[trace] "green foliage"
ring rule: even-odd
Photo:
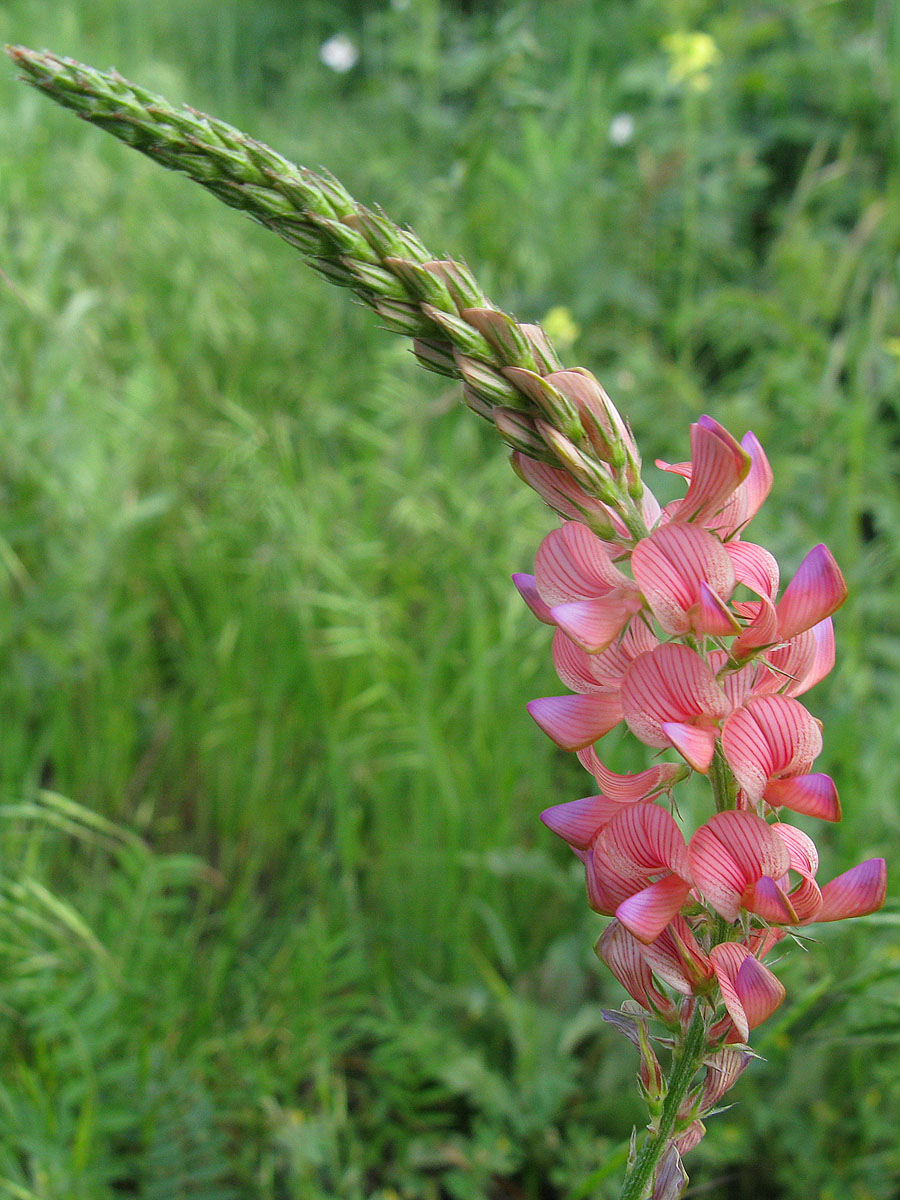
[[[589,954],[598,929],[571,861],[535,820],[544,805],[578,795],[587,778],[527,721],[524,700],[556,689],[546,641],[506,581],[528,565],[550,518],[508,470],[496,439],[363,312],[309,273],[288,247],[29,92],[0,72],[0,394],[2,405],[0,850],[0,1195],[26,1200],[105,1200],[118,1195],[279,1200],[583,1200],[615,1196],[632,1125],[640,1120],[631,1049],[599,1022],[598,1008],[621,998]],[[832,545],[853,589],[838,622],[839,669],[811,698],[846,808],[841,827],[818,831],[824,878],[895,843],[898,835],[900,319],[896,265],[900,243],[900,18],[890,3],[756,7],[743,0],[576,0],[560,4],[330,4],[10,0],[0,11],[0,37],[66,52],[218,113],[303,162],[323,164],[439,248],[470,261],[487,292],[526,321],[565,305],[572,344],[565,357],[595,369],[633,425],[646,460],[687,456],[687,422],[706,410],[739,433],[752,425],[772,457],[777,486],[755,533],[791,567],[819,539]],[[779,965],[790,999],[756,1041],[761,1053],[688,1166],[714,1197],[889,1197],[896,1194],[900,938],[895,899],[887,914],[823,930],[808,954],[794,946]],[[676,30],[709,32],[721,53],[703,85],[672,81],[663,37]],[[320,42],[341,28],[360,45],[359,67],[338,76],[317,60]],[[615,741],[611,765],[636,767],[641,754]],[[614,116],[633,117],[631,139],[610,139]]]

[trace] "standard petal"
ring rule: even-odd
[[[690,872],[686,847],[678,824],[669,812],[653,803],[623,806],[602,832],[599,843],[605,856],[615,869],[624,875],[648,879],[653,874],[663,870],[673,870],[690,882]]]
[[[604,736],[622,720],[621,698],[615,693],[608,694],[560,696],[534,699],[526,706],[531,716],[539,726],[557,745],[566,750],[576,750],[584,747]]]
[[[550,606],[578,599],[589,599],[604,595],[612,589],[632,584],[613,563],[607,545],[584,525],[576,521],[570,521],[549,533],[542,541],[536,556],[535,570],[536,584],[540,596]]]
[[[835,612],[844,602],[849,591],[840,570],[827,547],[820,543],[808,554],[801,564],[777,605],[780,638],[785,641],[810,628]]]
[[[557,628],[553,634],[552,651],[554,665],[561,682],[574,691],[584,694],[608,694],[617,688],[618,684],[612,686],[604,675],[603,666],[604,655],[590,655],[570,639],[562,630]]]
[[[728,713],[732,707],[708,664],[696,653],[686,646],[676,643],[667,643],[636,658],[623,677],[621,691],[623,710],[630,728],[640,740],[653,747],[662,748],[671,745],[670,738],[661,730],[664,722],[711,724]]]
[[[738,782],[753,804],[761,799],[769,782],[776,777],[805,773],[823,747],[820,726],[798,701],[777,694],[751,698],[727,718],[722,730],[722,748]]]
[[[680,911],[691,889],[691,884],[671,873],[623,901],[616,909],[616,918],[642,943],[652,943]]]
[[[689,996],[704,988],[713,975],[713,969],[708,959],[701,949],[685,919],[680,914],[675,916],[670,924],[653,942],[642,947],[643,955],[654,974],[661,980],[683,995]]]
[[[884,903],[886,892],[886,865],[884,859],[876,858],[864,862],[838,876],[822,888],[823,904],[813,919],[818,922],[831,921],[865,915],[881,908]]]
[[[786,646],[770,653],[767,657],[772,664],[781,667],[787,678],[787,686],[783,687],[784,694],[795,697],[809,690],[829,674],[835,664],[835,646],[833,620],[828,617],[788,642]]]
[[[787,846],[756,813],[746,810],[737,810],[715,814],[695,832],[688,846],[689,863],[695,884],[715,909],[728,920],[735,921],[738,917],[745,891],[764,876],[779,880],[789,870],[790,858]]]
[[[767,803],[774,807],[785,807],[793,811],[835,823],[841,819],[841,807],[836,787],[832,779],[826,774],[815,773],[774,780],[766,786],[763,796]]]
[[[680,522],[690,520],[700,523],[711,523],[748,473],[751,465],[751,457],[723,427],[709,417],[705,416],[691,426],[691,477],[688,492],[678,507],[674,519]]]
[[[779,570],[777,561],[769,551],[755,544],[739,541],[726,542],[725,548],[732,561],[737,582],[743,584],[756,594],[774,600],[779,587]]]
[[[735,585],[735,576],[731,558],[722,543],[712,534],[696,525],[679,523],[663,526],[637,543],[632,554],[632,568],[635,580],[663,629],[671,634],[683,634],[692,629],[700,633],[716,633],[723,620],[721,611],[710,599],[704,600],[701,591],[703,583],[722,603],[730,597]],[[703,625],[703,617],[709,615],[718,628],[706,629]],[[707,614],[705,605],[711,605],[714,611]],[[734,632],[730,625],[727,632]]]
[[[537,591],[535,576],[523,573],[517,573],[512,576],[513,582],[525,602],[534,615],[543,623],[551,625],[555,624],[550,612],[549,606],[541,599]]]

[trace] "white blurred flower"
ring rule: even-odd
[[[632,140],[635,130],[635,120],[632,114],[627,112],[622,112],[615,115],[610,122],[608,134],[610,142],[616,146],[623,146]]]
[[[396,11],[407,11],[410,6],[410,0],[391,0],[391,7]]]
[[[319,58],[323,64],[338,73],[344,73],[351,70],[359,60],[359,50],[355,43],[346,35],[342,33],[337,33],[325,41],[319,48]]]

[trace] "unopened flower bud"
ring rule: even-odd
[[[531,369],[536,366],[530,343],[513,318],[500,310],[480,307],[465,308],[460,315],[469,323],[476,328],[491,344],[505,363]]]

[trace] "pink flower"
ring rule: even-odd
[[[622,710],[630,729],[644,743],[656,748],[675,747],[693,769],[704,773],[709,769],[715,749],[716,723],[730,712],[732,706],[706,661],[689,647],[675,643],[666,643],[636,658],[623,677],[621,693]]]
[[[729,636],[739,632],[740,626],[726,603],[734,590],[736,579],[732,560],[723,544],[712,534],[694,524],[671,524],[658,529],[637,543],[632,554],[632,567],[635,579],[660,625],[666,633],[679,635],[689,633]]]

